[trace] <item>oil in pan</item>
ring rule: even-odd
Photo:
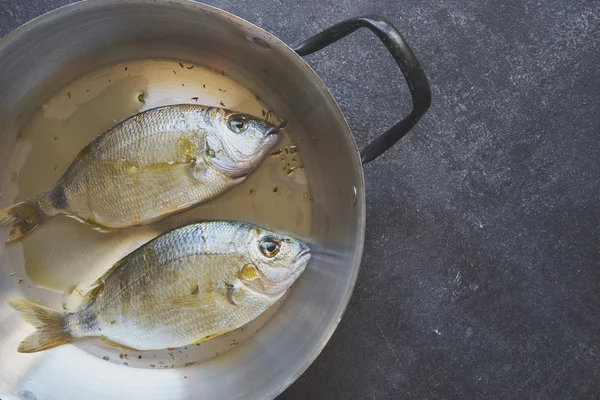
[[[27,284],[24,291],[28,299],[42,299],[44,304],[57,309],[73,310],[78,304],[85,289],[116,261],[149,240],[166,231],[198,220],[232,219],[258,223],[263,226],[304,238],[310,234],[311,197],[303,167],[301,156],[288,133],[283,129],[283,139],[275,150],[244,183],[216,199],[198,207],[150,225],[109,233],[99,233],[76,221],[62,217],[54,218],[38,228],[22,242],[8,246],[7,251],[16,270],[23,268],[14,278],[27,275]],[[274,121],[278,119],[271,108],[247,89],[220,71],[213,71],[188,63],[166,60],[140,60],[106,67],[82,77],[61,90],[41,108],[22,131],[11,159],[11,192],[18,192],[15,202],[52,188],[82,148],[94,138],[122,120],[141,111],[168,104],[195,103],[232,109]],[[202,343],[181,348],[147,352],[126,351],[98,341],[81,341],[74,344],[93,355],[108,361],[140,368],[175,368],[206,361],[239,345],[263,326],[279,307],[279,303],[248,325],[228,334]]]

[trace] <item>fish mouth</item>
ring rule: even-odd
[[[267,137],[267,136],[279,133],[287,124],[287,121],[285,120],[280,120],[279,126],[271,125],[265,132],[265,137]]]
[[[264,136],[267,137],[271,135],[275,135],[280,132],[282,128],[276,126],[272,126],[265,130]]]
[[[299,252],[297,256],[294,259],[294,264],[299,265],[297,264],[307,263],[311,257],[311,253],[310,249],[306,248]]]
[[[296,259],[300,259],[306,256],[310,256],[311,253],[310,250],[307,249],[299,253],[296,257]]]

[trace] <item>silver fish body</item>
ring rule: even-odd
[[[150,350],[178,347],[202,341],[236,329],[251,321],[277,302],[303,272],[310,258],[310,252],[307,245],[296,239],[270,232],[252,225],[235,222],[206,222],[186,226],[167,233],[144,245],[120,261],[99,280],[84,301],[81,310],[75,313],[60,314],[39,305],[21,300],[12,301],[11,305],[19,311],[24,318],[39,329],[22,342],[18,351],[33,352],[65,343],[75,338],[102,337],[123,346],[139,350]]]
[[[34,198],[0,211],[0,225],[11,228],[9,241],[19,240],[44,221],[56,215],[63,214],[77,219],[103,231],[150,223],[170,214],[182,211],[220,195],[243,181],[258,165],[278,141],[277,128],[263,120],[247,115],[219,108],[182,104],[162,107],[146,111],[129,118],[89,143],[79,154],[53,189]]]

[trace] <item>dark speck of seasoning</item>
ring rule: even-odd
[[[262,111],[261,109],[263,117],[265,117],[267,114],[264,109]]]
[[[187,379],[187,376],[184,376],[184,379]]]
[[[224,107],[225,107],[225,104],[221,101],[220,100],[220,105]]]
[[[58,166],[59,165],[55,165],[54,170],[56,171]]]
[[[269,74],[268,70],[262,68],[257,70],[260,72],[261,72],[265,74]]]
[[[142,355],[140,355],[139,354],[138,359],[142,359]]]
[[[138,101],[142,102],[143,103],[145,102],[145,98],[144,93],[142,93],[138,95]]]
[[[223,68],[221,72],[224,77],[225,75]]]
[[[18,281],[19,284],[23,284],[24,282],[25,281],[21,278],[19,278]]]
[[[273,191],[274,193],[278,192],[278,187],[274,187]]]
[[[128,67],[124,67],[126,68],[123,70],[127,71],[128,69]]]
[[[58,140],[58,136],[54,136],[54,138],[53,138],[55,141]]]
[[[255,95],[256,100],[259,101],[261,100],[259,96],[257,95]]]
[[[103,360],[108,361],[109,359],[109,357],[108,356],[104,356],[103,359]]]
[[[20,139],[21,137],[22,132],[20,130],[17,135],[17,139]]]
[[[185,86],[182,82],[182,85],[181,83],[182,87]]]
[[[67,95],[70,100],[72,96],[71,92],[68,92]]]
[[[111,83],[113,81],[109,79],[108,82]]]
[[[87,89],[86,92],[90,92],[90,89]]]
[[[129,365],[128,362],[124,362],[124,365],[128,366]]]
[[[180,67],[183,68],[184,68],[184,67],[183,63],[179,62]]]
[[[191,99],[197,102],[199,98],[197,97],[192,97]]]
[[[197,295],[199,292],[199,287],[197,284],[192,291],[191,294],[193,295]]]
[[[250,195],[253,195],[254,191],[253,189],[250,189]]]
[[[224,90],[219,88],[218,90],[224,93],[227,92],[227,89]]]
[[[124,354],[120,353],[122,354],[119,354],[119,358],[122,359],[124,358]]]
[[[153,368],[155,368],[155,365],[153,364],[148,365]]]
[[[176,76],[177,74],[177,73],[174,69],[173,72]]]
[[[207,85],[203,84],[203,88],[206,88],[206,86]]]
[[[192,66],[188,66],[187,69],[190,70],[194,68],[194,65],[190,65]]]

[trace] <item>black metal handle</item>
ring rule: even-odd
[[[367,163],[375,159],[385,152],[412,129],[429,108],[431,101],[431,94],[427,78],[416,57],[406,42],[395,27],[384,18],[377,16],[366,16],[346,20],[335,25],[310,38],[293,48],[300,56],[311,54],[341,39],[362,27],[366,27],[376,34],[390,52],[401,70],[410,90],[413,106],[410,114],[396,124],[364,148],[361,152],[361,160],[363,164]]]

